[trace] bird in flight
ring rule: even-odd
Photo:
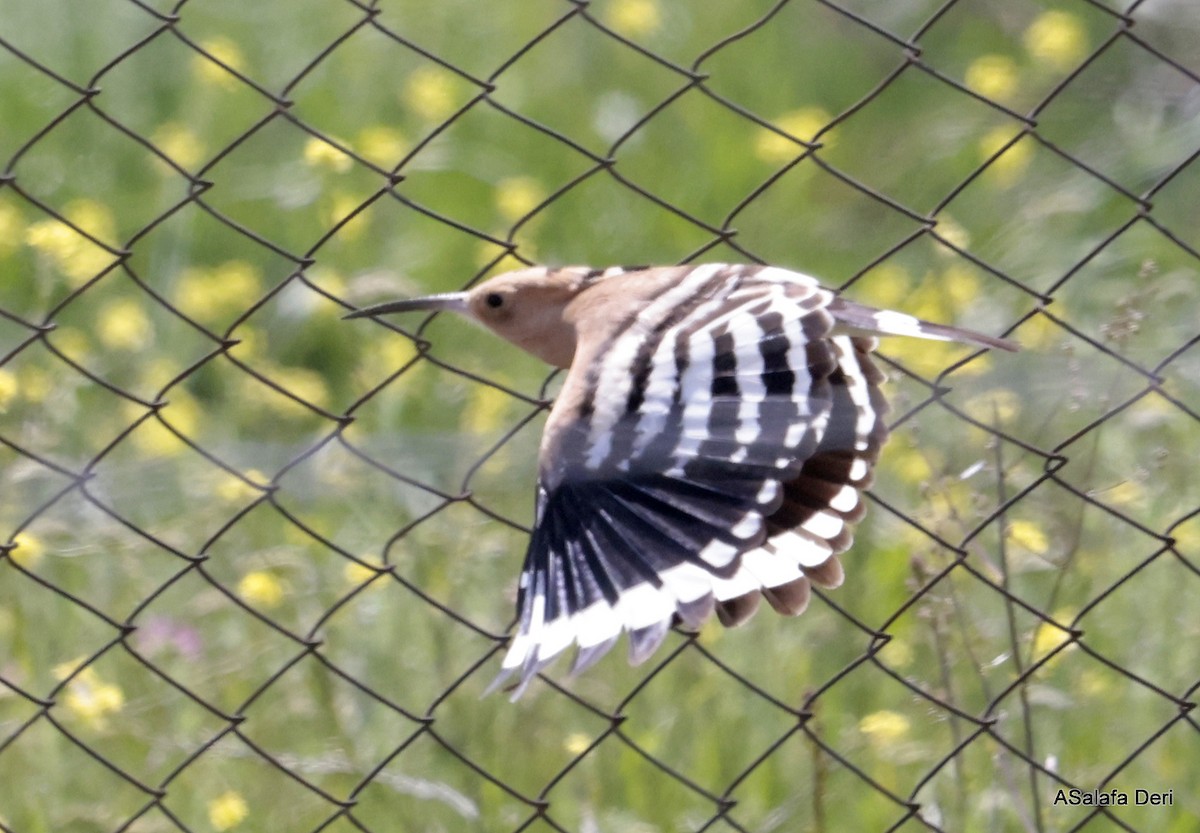
[[[727,628],[748,620],[764,598],[779,614],[797,615],[806,608],[812,586],[836,588],[844,578],[838,556],[852,543],[852,527],[866,511],[862,496],[887,435],[881,373],[869,357],[879,335],[900,335],[1016,350],[1010,341],[849,302],[802,274],[771,266],[708,264],[676,267],[532,268],[502,274],[468,290],[380,304],[351,313],[351,318],[421,310],[449,310],[464,316],[568,374],[547,419],[539,450],[535,521],[519,583],[517,627],[493,689],[517,673],[514,698],[557,656],[577,645],[572,674],[592,665],[628,632],[630,662],[641,663],[660,646],[674,623],[695,630],[714,613]]]

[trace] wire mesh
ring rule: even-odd
[[[4,119],[0,134],[0,472],[0,830],[416,829],[559,830],[1191,830],[1198,816],[1200,501],[1191,471],[1200,430],[1195,177],[1200,176],[1200,40],[1186,3],[799,2],[709,5],[645,0],[471,4],[141,2],[106,0],[87,21],[63,4],[7,3],[0,35]],[[341,313],[390,295],[458,288],[516,263],[762,261],[808,270],[857,299],[1017,338],[1018,357],[982,357],[948,345],[885,344],[894,431],[841,590],[822,594],[800,621],[759,616],[740,631],[679,633],[643,668],[612,657],[576,681],[553,667],[521,702],[480,697],[503,651],[530,509],[538,429],[557,381],[535,362],[444,318],[342,323]]]

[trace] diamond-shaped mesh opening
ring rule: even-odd
[[[41,717],[5,746],[0,765],[5,784],[5,824],[17,829],[51,825],[56,829],[82,829],[87,826],[98,826],[102,829],[117,829],[152,799],[151,787],[134,781],[104,759],[100,753],[90,750],[45,717]]]
[[[674,92],[690,84],[686,69],[626,46],[619,38],[597,26],[579,13],[525,51],[494,80],[497,88],[492,98],[500,104],[547,127],[601,156],[605,148],[635,128],[643,117]],[[564,103],[562,92],[583,83],[599,83],[610,92],[605,96],[576,98]]]
[[[160,160],[132,135],[85,106],[73,111],[47,128],[16,162],[14,168],[23,188],[34,197],[45,202],[71,219],[100,242],[111,248],[152,222],[158,214],[155,197],[160,184],[159,170]],[[124,159],[119,169],[106,162],[115,157]],[[111,205],[112,195],[123,194],[119,205]]]
[[[422,714],[439,702],[453,686],[465,685],[467,697],[478,697],[486,687],[491,675],[483,672],[466,679],[479,663],[495,651],[496,642],[480,624],[457,617],[439,598],[420,592],[406,575],[393,579],[379,579],[350,596],[321,627],[322,657],[371,690],[387,691],[391,702],[413,714]],[[405,634],[403,639],[392,640],[367,654],[355,649],[356,636],[366,629],[383,633]],[[400,669],[421,669],[419,674],[405,673]],[[508,623],[489,623],[498,630]]]
[[[9,2],[0,43],[0,216],[0,827],[6,830],[178,831],[607,830],[1184,831],[1200,813],[1196,798],[1200,513],[1193,458],[1200,441],[1200,333],[1196,321],[1199,38],[1188,4],[1165,2],[666,2],[662,0],[234,3],[110,0],[90,5]],[[534,506],[539,434],[565,375],[449,314],[342,322],[344,311],[393,298],[459,290],[520,264],[717,262],[771,262],[812,274],[856,301],[1017,339],[1017,355],[897,338],[880,345],[891,431],[839,589],[818,591],[797,621],[764,610],[741,628],[673,632],[647,663],[629,666],[627,639],[581,676],[560,658],[517,701],[485,692],[505,653]],[[1128,793],[1129,805],[1084,803],[1096,791]]]
[[[468,824],[479,824],[482,819],[515,829],[535,815],[532,797],[523,796],[506,787],[496,775],[480,769],[470,760],[456,755],[428,732],[419,733],[398,748],[394,757],[371,774],[371,779],[356,790],[356,804],[350,813],[358,828],[372,829],[386,826],[398,818],[419,818],[450,829]],[[437,776],[429,777],[432,770],[437,770]]]
[[[414,13],[418,7],[411,4],[384,5],[374,19],[377,26],[391,37],[432,53],[461,72],[482,78],[489,75],[505,64],[520,50],[574,11],[572,7],[548,0],[505,0],[492,4],[486,15],[476,14],[478,8],[468,0],[453,0],[431,8],[421,8],[421,14]]]
[[[90,290],[85,298],[79,296],[57,313],[56,325],[74,331],[87,340],[86,354],[80,356],[80,364],[93,376],[144,401],[153,402],[157,393],[200,361],[214,348],[213,343],[187,321],[179,317],[169,305],[160,304],[147,289],[122,269],[112,273]],[[155,361],[139,362],[131,359],[143,353],[154,353]],[[51,335],[51,343],[55,343],[57,336]]]
[[[709,76],[704,87],[728,102],[782,128],[806,126],[824,113],[826,119],[849,110],[892,72],[903,59],[902,51],[878,34],[838,13],[830,4],[787,4],[758,4],[754,18],[739,25],[724,24],[722,37],[713,37],[697,69]],[[781,69],[770,45],[779,32],[785,32],[793,47]],[[729,16],[749,17],[747,4],[739,4],[723,13]],[[777,84],[757,84],[754,79],[768,73],[777,76]],[[766,156],[780,146],[765,140]],[[839,56],[837,61],[822,60],[823,55]],[[767,25],[751,25],[770,16]],[[807,141],[812,136],[797,136]]]
[[[1136,223],[1110,242],[1076,273],[1055,299],[1063,305],[1057,310],[1071,325],[1138,367],[1153,371],[1159,363],[1195,334],[1194,322],[1185,314],[1186,305],[1183,300],[1192,288],[1188,262],[1191,258],[1185,250],[1161,247],[1162,232],[1147,223]],[[1165,330],[1175,347],[1154,344],[1143,330],[1143,321],[1153,317],[1155,327]]]
[[[830,159],[850,176],[914,211],[930,211],[979,167],[973,146],[994,130],[1011,125],[1012,118],[937,79],[908,67],[892,79],[884,90],[839,125],[836,150],[830,149]],[[926,148],[921,161],[927,167],[899,168],[890,163],[885,147],[895,136],[897,117],[904,124],[903,110],[914,102],[921,102],[922,110],[935,118],[939,112],[954,111],[957,133],[926,132],[919,124],[908,128],[921,135]]]
[[[0,153],[7,160],[37,134],[41,129],[79,100],[81,93],[46,69],[35,67],[7,49],[0,48],[0,76],[7,90],[11,91],[6,98],[6,111],[19,116],[23,129],[17,130],[10,124],[0,139]]]
[[[683,239],[684,244],[698,248],[711,241],[716,229],[625,179],[618,169],[612,173],[598,171],[576,181],[538,215],[539,226],[533,256],[562,263],[593,262],[603,248],[621,247],[633,261],[648,256],[664,237]],[[587,227],[590,231],[586,236],[577,235],[576,230]],[[524,255],[525,249],[518,249],[519,254]]]
[[[18,556],[19,563],[32,574],[61,590],[77,597],[115,621],[121,621],[186,564],[167,540],[156,538],[142,515],[132,512],[129,518],[116,514],[108,500],[116,502],[108,492],[119,481],[111,480],[103,485],[94,478],[84,490],[74,490],[40,511],[23,530],[18,549],[38,553],[25,560]],[[87,526],[87,534],[81,534],[81,523]]]
[[[61,302],[68,293],[113,273],[120,256],[116,245],[111,212],[101,203],[85,198],[69,201],[61,213],[39,202],[35,210],[22,204],[20,213],[8,213],[10,244],[6,253],[39,277],[34,308],[42,309]],[[17,309],[28,314],[24,306],[30,302],[14,292],[15,303],[22,304]],[[26,292],[35,288],[27,286]]]
[[[93,101],[96,107],[131,131],[150,140],[155,149],[186,170],[193,172],[209,161],[271,111],[272,102],[252,87],[242,83],[203,56],[176,30],[164,30],[108,70],[101,79],[104,93]],[[226,51],[216,50],[225,59],[240,67],[240,49],[226,41]],[[138,79],[147,79],[154,104],[149,107]],[[212,49],[214,45],[201,38],[198,45]],[[166,164],[159,166],[160,174],[168,174],[170,170]],[[182,33],[190,34],[188,26]]]
[[[963,230],[962,247],[991,267],[1039,291],[1056,284],[1108,238],[1121,232],[1137,208],[1134,199],[1083,169],[1014,124],[988,132],[975,142],[975,158],[988,166],[952,199],[946,210]],[[1039,255],[1023,243],[1043,233],[1052,235],[1060,244]]]
[[[683,774],[659,766],[652,752],[620,731],[591,746],[586,756],[562,776],[546,795],[553,803],[548,814],[557,824],[576,830],[585,825],[589,816],[598,824],[604,823],[628,828],[643,825],[663,826],[673,819],[708,819],[720,802],[720,798],[687,779]],[[576,800],[553,802],[560,794],[574,796]],[[623,803],[613,802],[611,795],[623,795]]]
[[[85,87],[92,78],[106,66],[137,49],[146,37],[154,32],[159,22],[139,5],[117,0],[101,0],[93,7],[91,16],[70,16],[73,4],[62,0],[14,7],[5,17],[12,24],[7,28],[6,42],[23,54],[23,61],[40,64],[63,79]],[[94,24],[103,18],[108,25],[101,27]]]
[[[365,16],[356,5],[336,0],[306,0],[283,7],[266,5],[248,6],[229,0],[217,0],[204,8],[183,16],[179,30],[191,41],[218,61],[266,89],[276,91],[291,83],[319,58],[341,34],[351,31]],[[242,82],[218,68],[213,60],[213,65],[205,70],[222,87],[231,88]],[[307,26],[304,21],[318,17],[323,23],[318,27]],[[262,37],[268,31],[272,37]]]
[[[343,219],[351,207],[367,201],[380,187],[378,175],[358,165],[343,174],[328,171],[312,162],[312,142],[322,142],[287,119],[274,117],[265,123],[260,123],[253,132],[203,173],[216,184],[200,198],[230,223],[264,238],[268,243],[285,251],[302,252],[316,244],[327,230]],[[279,160],[291,172],[283,182],[261,181],[262,161],[267,158]],[[346,203],[340,211],[335,194]],[[326,178],[337,180],[326,188]]]
[[[1195,122],[1179,109],[1178,99],[1194,86],[1195,76],[1165,60],[1128,38],[1117,38],[1045,106],[1039,118],[1039,131],[1049,141],[1061,147],[1101,175],[1134,192],[1145,189],[1195,151],[1198,135]],[[1089,135],[1087,144],[1080,144],[1071,136]],[[1106,107],[1095,105],[1104,100]]]
[[[765,258],[786,258],[788,252],[806,251],[805,269],[825,276],[828,283],[843,283],[888,254],[923,228],[921,219],[891,208],[885,198],[864,191],[861,186],[849,183],[810,157],[767,180],[740,204],[730,223],[740,233],[734,242],[766,253]],[[796,207],[815,203],[828,205],[831,213],[809,218]]]
[[[189,829],[217,828],[233,819],[255,826],[272,826],[276,824],[291,828],[316,829],[323,821],[337,814],[339,797],[324,792],[302,773],[303,768],[293,759],[281,760],[260,748],[235,728],[205,748],[168,784],[168,794],[161,802],[164,809]]]
[[[296,103],[292,113],[315,128],[389,170],[430,137],[443,119],[461,108],[483,91],[480,83],[430,59],[420,51],[421,45],[404,41],[385,28],[367,25],[352,32],[305,75],[291,93]],[[359,82],[342,92],[328,82],[333,78],[343,79],[354,77]],[[320,159],[336,171],[347,164],[328,151]],[[389,78],[388,84],[374,83],[377,78]],[[391,152],[383,152],[391,144]]]

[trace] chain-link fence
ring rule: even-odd
[[[1192,711],[1200,678],[1200,498],[1193,471],[1200,438],[1200,327],[1197,323],[1200,23],[1189,0],[1020,2],[669,2],[665,0],[450,2],[101,0],[86,4],[7,1],[0,5],[0,823],[4,831],[399,830],[1195,830],[1200,812],[1200,728]],[[821,594],[798,621],[761,614],[741,629],[678,633],[643,667],[613,655],[576,680],[556,665],[518,702],[481,696],[504,648],[531,510],[537,434],[557,380],[535,361],[455,320],[340,321],[346,310],[385,298],[457,288],[515,264],[719,261],[769,262],[813,273],[858,300],[1017,338],[1021,354],[980,357],[957,345],[884,343],[894,430],[841,589]]]

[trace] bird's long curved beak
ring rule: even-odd
[[[452,292],[388,302],[360,309],[343,317],[348,319],[412,311],[452,311],[460,313],[468,313],[468,292]]]

